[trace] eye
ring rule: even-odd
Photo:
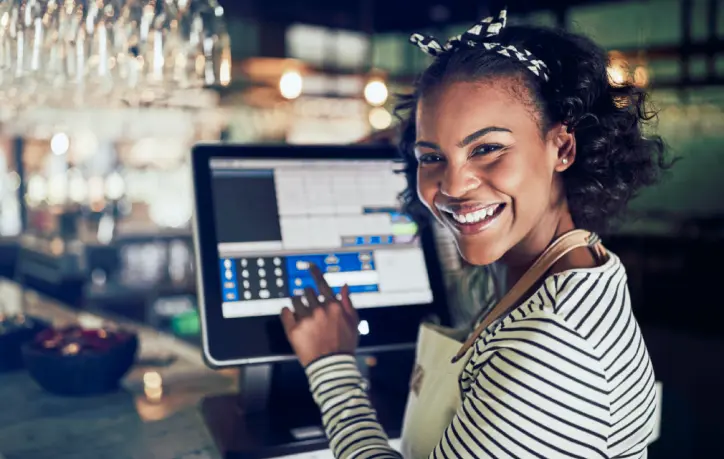
[[[444,157],[442,155],[434,153],[425,153],[427,154],[420,155],[418,158],[418,162],[421,164],[431,164],[440,162],[444,161]]]
[[[497,144],[484,144],[474,148],[472,152],[472,156],[486,155],[498,151],[503,148],[503,145]]]

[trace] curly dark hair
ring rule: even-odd
[[[668,169],[673,162],[667,162],[663,140],[657,136],[644,136],[644,125],[656,118],[656,113],[649,107],[646,91],[629,83],[617,85],[611,83],[607,72],[608,54],[587,37],[558,30],[528,26],[511,26],[502,30],[494,41],[529,51],[549,67],[549,80],[538,77],[517,60],[478,48],[468,48],[442,54],[418,77],[413,94],[401,96],[394,113],[402,120],[399,147],[406,165],[404,172],[408,180],[408,187],[401,195],[405,211],[422,224],[430,217],[417,196],[417,162],[413,149],[416,134],[415,113],[418,99],[443,85],[457,81],[473,82],[495,77],[515,77],[528,89],[528,94],[517,94],[534,105],[543,134],[559,122],[575,134],[577,148],[576,161],[562,174],[570,211],[577,227],[603,233],[621,219],[628,203],[640,189],[657,182],[663,170]]]

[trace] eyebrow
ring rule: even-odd
[[[494,126],[490,126],[479,130],[465,137],[457,146],[460,148],[462,148],[468,145],[491,132],[505,132],[512,133],[509,129]]]
[[[513,132],[509,129],[495,126],[490,126],[481,129],[467,136],[460,142],[456,145],[460,148],[463,148],[484,136],[492,132],[506,132],[510,133]],[[422,147],[429,148],[434,150],[438,150],[441,148],[438,145],[432,142],[424,141],[418,141],[415,143],[415,147]]]

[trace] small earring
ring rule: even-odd
[[[562,161],[563,164],[566,165],[568,164],[568,160],[567,158],[563,158]]]

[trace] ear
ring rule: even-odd
[[[563,172],[573,165],[576,158],[576,141],[574,133],[568,129],[569,128],[562,124],[553,128],[550,132],[550,138],[556,153],[556,162],[554,170],[557,172]]]

